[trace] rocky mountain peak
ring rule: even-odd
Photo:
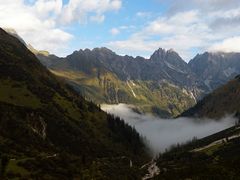
[[[115,56],[116,53],[109,49],[105,47],[101,47],[99,48],[95,48],[91,51],[94,52],[105,54],[114,54]]]
[[[162,48],[158,48],[160,49],[156,50],[150,58],[151,60],[158,61],[169,61],[169,59],[176,59],[182,61],[183,61],[181,57],[179,56],[177,52],[176,52],[172,49],[166,50]]]
[[[157,61],[161,60],[164,60],[166,57],[166,50],[161,48],[160,48],[154,52],[150,59],[155,60],[159,60]]]

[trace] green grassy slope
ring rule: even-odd
[[[138,167],[147,157],[144,146],[138,133],[132,128],[117,119],[115,124],[115,118],[102,111],[95,105],[87,101],[76,93],[72,88],[65,84],[46,69],[30,51],[18,40],[0,29],[0,177],[8,179],[21,178],[30,179],[34,179],[38,178],[43,179],[111,179],[116,176],[120,179],[134,179],[140,176]],[[130,169],[129,164],[129,160],[133,161],[134,166]],[[128,174],[124,174],[125,170]]]
[[[153,81],[147,81],[137,80],[125,81],[118,78],[114,73],[108,72],[103,73],[99,76],[92,74],[93,75],[86,74],[80,71],[57,70],[55,69],[51,71],[56,75],[65,79],[73,85],[82,95],[98,104],[108,103],[109,104],[123,103],[135,105],[137,109],[141,112],[146,113],[151,113],[159,116],[164,118],[178,115],[182,112],[195,104],[194,99],[183,89],[179,87],[173,85],[167,82],[158,83]]]

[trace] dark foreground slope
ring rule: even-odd
[[[228,114],[239,114],[240,110],[240,76],[237,76],[236,78],[230,81],[225,85],[217,89],[197,103],[193,108],[191,108],[182,114],[182,116],[186,116],[191,117],[189,116],[202,117],[218,118]]]
[[[239,170],[240,157],[239,153],[240,149],[240,137],[239,135],[240,131],[239,126],[236,126],[200,140],[194,140],[191,142],[181,146],[176,146],[169,151],[163,154],[161,154],[157,160],[157,165],[160,170],[160,174],[153,179],[163,179],[167,180],[174,179],[184,180],[186,179],[223,180],[233,180],[240,179],[240,168]]]
[[[0,161],[1,179],[19,177],[29,179],[97,179],[95,178],[104,179],[133,179],[138,177],[138,166],[146,157],[144,146],[138,133],[132,128],[125,124],[120,120],[108,115],[100,110],[100,108],[86,101],[80,96],[49,72],[37,59],[19,40],[0,29]],[[133,163],[133,168],[128,167],[130,159]]]

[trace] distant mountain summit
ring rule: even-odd
[[[153,72],[152,76],[154,76],[157,78],[165,79],[176,84],[180,86],[192,87],[195,86],[194,78],[195,78],[188,65],[179,55],[178,53],[171,49],[169,50],[165,50],[161,48],[156,51],[153,54],[150,58],[151,62],[152,60],[152,64],[148,71]]]
[[[177,67],[184,68],[186,68],[187,64],[179,55],[179,54],[172,49],[167,50],[160,48],[157,50],[151,55],[150,60],[161,62],[169,63]]]
[[[172,49],[168,50],[158,49],[160,50],[155,51],[153,55],[152,55],[150,59],[154,61],[159,61],[163,63],[166,67],[172,69],[181,73],[185,73],[186,74],[190,72],[190,70],[187,65],[187,64],[179,55],[179,54]]]
[[[199,79],[199,81],[201,81],[205,84],[208,89],[208,93],[221,85],[225,84],[227,81],[233,78],[240,73],[240,53],[228,53],[220,52],[212,53],[210,52],[206,52],[202,54],[199,54],[195,57],[189,62],[189,66],[194,73],[196,74]]]

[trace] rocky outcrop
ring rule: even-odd
[[[214,53],[206,52],[202,54],[199,54],[195,57],[189,62],[189,66],[191,69],[197,76],[204,86],[206,91],[209,92],[224,84],[228,81],[233,78],[240,73],[240,53],[228,53],[218,52]]]

